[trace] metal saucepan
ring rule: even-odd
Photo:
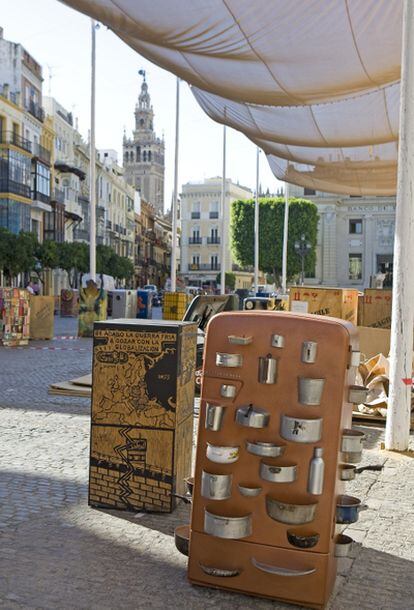
[[[365,403],[367,399],[368,392],[368,388],[358,385],[350,385],[348,393],[348,401],[351,403],[358,404]]]
[[[342,452],[358,452],[362,451],[363,445],[363,441],[365,438],[365,434],[360,431],[352,429],[345,429],[342,434],[341,449]]]
[[[228,398],[234,398],[236,395],[236,386],[229,384],[223,384],[220,389],[220,393],[221,397]]]
[[[263,488],[246,484],[240,485],[242,484],[238,484],[238,488],[241,495],[248,497],[253,497],[257,496],[261,493],[262,489]]]
[[[335,557],[347,557],[352,549],[353,543],[353,539],[348,536],[343,534],[339,534],[336,538],[335,543]]]
[[[301,549],[313,548],[318,542],[320,538],[320,534],[310,530],[306,531],[288,530],[287,535],[288,540],[291,545]]]
[[[274,443],[270,442],[252,441],[246,441],[246,448],[248,452],[258,456],[269,457],[280,457],[284,452],[286,448],[286,445],[278,445]]]
[[[259,357],[259,364],[258,379],[259,383],[264,384],[275,384],[277,376],[277,360],[270,355],[269,353],[266,357]]]
[[[182,525],[177,527],[176,526],[174,533],[175,545],[178,551],[184,555],[188,557],[189,553],[190,525]]]
[[[317,503],[297,504],[292,504],[280,501],[270,496],[266,496],[266,507],[268,515],[276,521],[292,525],[300,525],[312,522],[315,516],[317,505]]]
[[[362,459],[362,449],[361,451],[351,452],[343,452],[342,455],[342,460],[347,464],[355,464],[359,463]]]
[[[271,482],[278,483],[289,483],[295,481],[297,477],[297,465],[292,463],[288,464],[284,464],[276,465],[267,463],[263,461],[260,464],[260,477],[264,480]]]
[[[207,443],[206,455],[209,460],[216,463],[228,464],[236,462],[238,460],[240,447],[238,446],[218,446]]]
[[[280,434],[284,439],[300,443],[314,443],[320,441],[322,434],[322,428],[323,422],[322,418],[296,418],[284,415],[282,415],[281,422],[281,427]]]
[[[234,577],[239,575],[243,571],[240,569],[232,569],[220,568],[206,565],[199,563],[200,567],[204,573],[210,576],[219,577]]]
[[[303,363],[313,363],[316,361],[317,353],[317,349],[318,345],[317,342],[311,341],[304,341],[302,344],[302,350],[301,359]]]
[[[205,428],[212,431],[216,431],[220,430],[226,407],[222,405],[215,405],[207,403],[206,407]]]
[[[217,352],[216,355],[216,366],[223,367],[232,368],[241,367],[243,360],[242,355],[238,354],[221,353]]]
[[[265,572],[276,575],[280,576],[289,577],[295,577],[304,576],[312,574],[316,572],[316,568],[307,567],[296,569],[286,568],[282,566],[277,566],[263,563],[258,561],[253,557],[251,560],[252,564],[258,569]]]
[[[204,471],[202,471],[201,482],[201,495],[205,498],[215,500],[225,500],[231,497],[232,474],[215,474]]]
[[[194,477],[188,477],[184,479],[185,485],[186,483],[187,492],[191,497],[193,493],[194,483]]]
[[[339,466],[340,480],[348,481],[351,480],[355,479],[356,473],[356,466],[355,466],[351,464],[340,464]]]
[[[252,519],[251,514],[243,516],[237,517],[217,515],[205,510],[204,527],[204,531],[208,534],[221,538],[230,539],[241,539],[251,536],[252,532]]]
[[[257,407],[253,407],[253,405],[249,405],[247,406],[239,407],[236,412],[235,420],[238,424],[246,427],[257,428],[262,428],[267,427],[270,419],[269,413],[263,409]]]
[[[320,405],[323,391],[325,383],[325,379],[320,379],[303,377],[299,377],[298,382],[298,399],[300,403],[304,405],[315,406]]]
[[[350,524],[358,521],[358,516],[361,509],[361,500],[355,497],[346,495],[340,495],[337,500],[336,511],[336,524]]]

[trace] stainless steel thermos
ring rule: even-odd
[[[322,456],[323,454],[323,448],[319,447],[315,447],[313,457],[310,463],[308,482],[308,493],[315,495],[321,495],[323,490],[324,474],[324,468],[325,464]]]

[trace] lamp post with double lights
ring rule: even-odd
[[[311,249],[311,243],[307,241],[305,235],[301,234],[300,240],[296,240],[294,245],[295,251],[301,258],[301,285],[304,285],[305,261],[306,256],[310,253]]]

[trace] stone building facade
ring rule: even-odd
[[[384,287],[392,285],[393,253],[396,197],[354,196],[345,196],[319,192],[290,185],[289,194],[293,197],[303,197],[312,201],[317,205],[319,216],[316,269],[314,278],[306,278],[306,283],[330,286],[353,287],[362,289],[370,286],[376,273],[385,274]]]
[[[182,186],[180,209],[181,231],[181,253],[180,262],[181,276],[187,285],[200,286],[215,288],[217,276],[221,268],[221,250],[222,228],[221,202],[222,182],[221,177],[216,177],[197,182],[190,182]],[[234,267],[230,247],[230,207],[232,202],[238,199],[247,199],[254,196],[249,189],[226,179],[225,212],[226,256],[225,265],[226,271],[232,271]],[[250,274],[247,279],[248,288],[251,283]]]
[[[162,215],[164,210],[164,198],[165,150],[164,139],[157,136],[154,130],[154,113],[144,72],[144,76],[135,110],[135,128],[130,139],[124,133],[123,146],[123,151],[125,174],[126,180],[139,192],[143,199],[152,203],[157,213]]]

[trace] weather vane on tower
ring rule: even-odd
[[[146,82],[146,71],[144,69],[140,69],[137,73],[143,77],[143,82]]]

